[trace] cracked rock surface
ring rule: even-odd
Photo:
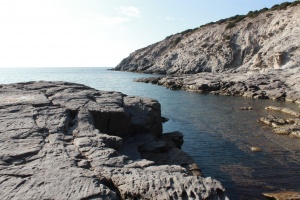
[[[162,133],[162,119],[160,111],[160,104],[155,100],[130,96],[117,92],[99,91],[83,85],[63,82],[29,82],[5,85],[0,85],[0,199],[226,199],[225,191],[220,182],[214,179],[202,177],[200,169],[187,154],[180,150],[182,143],[182,136],[180,132],[170,133],[165,136]],[[172,158],[172,154],[176,154],[176,158]]]

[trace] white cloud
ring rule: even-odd
[[[118,7],[117,9],[119,13],[125,16],[130,17],[140,17],[140,13],[141,13],[139,9],[137,7],[129,6],[126,6],[122,7]]]

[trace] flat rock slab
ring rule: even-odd
[[[225,191],[220,182],[214,179],[191,175],[189,167],[182,165],[181,160],[199,169],[189,156],[179,149],[181,144],[182,137],[174,138],[169,135],[168,139],[162,136],[162,121],[160,105],[156,100],[130,96],[117,92],[99,91],[83,85],[63,82],[34,82],[0,85],[0,199],[162,199],[210,199],[226,199]],[[157,159],[150,160],[142,156],[147,150],[148,158],[156,154],[158,144],[165,144],[158,150],[163,150],[165,162],[161,165]],[[140,135],[148,135],[151,139],[151,147],[149,142],[136,142]],[[167,156],[170,151],[187,158],[174,160]],[[126,147],[135,149],[126,151]],[[129,142],[135,138],[135,143]],[[125,156],[124,152],[129,152]],[[130,152],[134,152],[132,157]]]
[[[1,91],[0,95],[1,103],[0,101],[0,106],[17,105],[24,105],[28,104],[35,105],[46,105],[50,103],[50,102],[46,97],[45,95],[37,93],[20,94],[20,92],[19,91],[13,92],[5,92]]]

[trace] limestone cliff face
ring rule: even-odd
[[[118,65],[114,70],[134,71],[148,73],[173,74],[184,74],[204,72],[217,72],[230,71],[249,72],[247,71],[257,72],[266,71],[270,69],[282,69],[300,67],[300,3],[295,6],[289,6],[285,9],[271,10],[261,13],[256,18],[247,17],[240,21],[235,23],[235,27],[229,27],[230,20],[221,24],[216,23],[211,25],[207,25],[193,30],[187,31],[173,35],[159,42],[133,52]]]

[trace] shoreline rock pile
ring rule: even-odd
[[[99,91],[83,85],[63,82],[29,82],[4,85],[0,85],[0,199],[179,199],[226,199],[225,190],[219,181],[209,178],[202,177],[201,170],[187,154],[180,150],[183,141],[182,134],[177,132],[162,135],[162,121],[160,105],[156,100],[130,96],[117,92]]]
[[[238,73],[206,73],[206,72],[188,75],[174,75],[155,77],[150,77],[137,79],[134,81],[139,82],[150,83],[160,85],[173,90],[182,90],[203,93],[208,93],[216,95],[235,96],[240,96],[261,99],[283,100],[300,103],[300,72],[298,69],[289,71],[277,70],[270,71],[267,73],[246,73],[242,74]]]
[[[263,117],[258,120],[260,122],[269,126],[273,127],[273,132],[277,134],[284,135],[288,135],[292,138],[296,138],[300,139],[300,112],[295,111],[288,108],[278,107],[274,106],[270,106],[265,108],[266,110],[284,113],[292,116],[294,117],[287,118],[285,119],[279,118],[274,115],[268,115],[267,117]]]

